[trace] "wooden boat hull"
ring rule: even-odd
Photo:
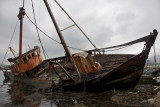
[[[110,89],[121,89],[134,88],[138,82],[143,72],[144,64],[145,66],[145,61],[142,59],[138,59],[140,58],[139,57],[143,58],[145,57],[137,56],[135,57],[131,59],[133,60],[127,61],[127,63],[121,65],[117,68],[116,69],[109,72],[101,71],[98,73],[104,72],[101,74],[99,74],[96,78],[92,79],[86,81],[86,80],[81,81],[78,83],[74,83],[74,81],[71,85],[71,83],[65,83],[64,81],[63,88],[63,89],[68,90],[82,90],[94,92],[100,91],[104,91]],[[92,74],[88,74],[88,78],[90,75],[94,75],[93,73]],[[141,60],[143,61],[141,62],[140,60]]]
[[[139,80],[140,80],[142,73],[143,75],[143,70],[147,59],[152,45],[153,45],[157,35],[157,33],[151,35],[149,35],[147,40],[145,49],[139,54],[131,58],[122,64],[112,70],[108,72],[104,70],[100,71],[98,75],[97,73],[87,74],[86,78],[76,83],[75,82],[71,83],[63,82],[63,89],[68,90],[84,90],[94,92],[100,91],[104,91],[108,89],[124,89],[131,88],[135,87]],[[89,76],[90,78],[90,75],[95,75],[95,77],[88,79]]]

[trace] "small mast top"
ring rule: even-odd
[[[18,15],[16,16],[20,19],[19,20],[23,19],[21,18],[24,17],[25,13],[25,11],[24,7],[20,7],[19,10],[20,10]]]

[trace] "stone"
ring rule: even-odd
[[[158,92],[156,97],[150,102],[149,107],[160,107],[160,92]]]

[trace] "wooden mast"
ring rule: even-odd
[[[73,58],[72,57],[71,53],[68,48],[66,43],[61,32],[55,19],[50,7],[47,1],[48,0],[43,0],[45,4],[50,16],[55,27],[57,32],[62,44],[66,54],[70,61],[70,62],[74,64],[75,69],[78,73],[79,77],[81,78],[80,74],[76,65]]]
[[[25,14],[25,11],[23,7],[21,7],[19,12],[18,17],[20,21],[20,33],[19,46],[19,72],[23,71],[22,70],[22,39],[23,25],[23,18]]]
[[[48,0],[44,0],[44,2],[46,6],[52,20],[58,34],[62,44],[66,53],[66,54],[68,57],[70,61],[71,63],[72,61],[72,57],[70,52],[63,37],[61,32],[55,19],[53,14],[47,1]]]

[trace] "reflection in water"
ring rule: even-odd
[[[111,105],[108,107],[118,107],[111,103],[108,103],[109,97],[106,95],[108,94],[104,95],[103,93],[96,94],[94,93],[76,92],[67,92],[59,91],[53,92],[50,90],[46,90],[47,84],[45,81],[29,80],[31,79],[25,80],[15,80],[11,82],[6,82],[8,81],[4,80],[4,76],[2,74],[0,76],[0,83],[4,86],[0,87],[0,99],[6,99],[4,100],[0,100],[0,107],[72,107],[94,107],[99,106],[104,107],[107,105]],[[1,71],[0,72],[1,73],[3,73]]]
[[[13,82],[10,86],[10,88],[8,92],[10,94],[12,103],[12,106],[28,107],[39,107],[40,103],[41,103],[42,99],[41,95],[39,93],[35,93],[28,90],[30,87],[27,87],[24,83],[20,82]]]
[[[7,104],[7,103],[3,105],[7,106],[5,105],[16,107],[71,107],[69,106],[76,107],[100,107],[98,106],[104,107],[102,106],[106,107],[106,105],[111,105],[108,107],[119,107],[112,103],[108,102],[109,100],[109,98],[107,94],[99,93],[95,94],[95,93],[75,92],[66,92],[58,91],[54,92],[47,90],[48,91],[44,90],[38,91],[34,89],[38,87],[35,87],[29,84],[27,84],[21,81],[15,81],[9,85],[10,89],[8,90],[8,94],[9,92],[11,102]]]

